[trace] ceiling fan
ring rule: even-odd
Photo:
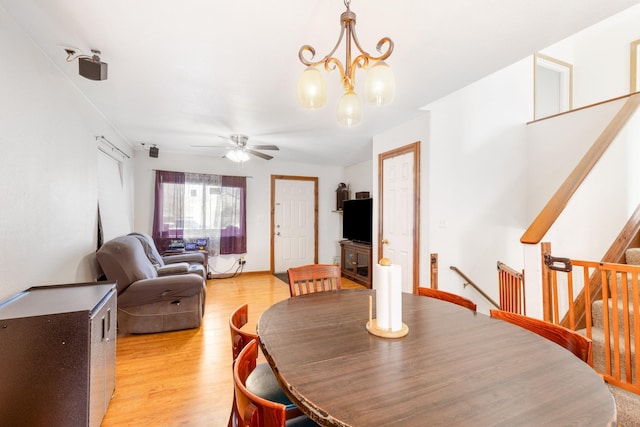
[[[232,146],[225,145],[217,146],[213,145],[201,146],[192,146],[194,147],[217,148],[228,148],[229,150],[224,157],[236,162],[243,162],[249,160],[249,154],[253,155],[262,159],[269,160],[274,157],[256,150],[280,150],[276,145],[269,144],[257,145],[247,145],[248,140],[248,136],[243,134],[231,134],[228,138],[220,136],[222,138],[226,139]]]

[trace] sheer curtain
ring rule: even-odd
[[[184,220],[188,226],[185,230],[184,234],[185,240],[192,241],[203,238],[207,238],[207,250],[211,256],[220,255],[220,239],[222,222],[221,219],[222,206],[220,197],[222,182],[222,177],[218,175],[185,173],[185,186],[186,192],[185,197]]]
[[[240,177],[161,171],[156,171],[156,183],[153,237],[159,250],[165,250],[173,239],[182,239],[187,242],[195,242],[199,239],[207,238],[207,249],[210,255],[246,253],[246,177]]]

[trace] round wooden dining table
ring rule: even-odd
[[[403,294],[403,320],[410,332],[402,338],[384,338],[370,334],[365,327],[369,317],[369,295],[375,296],[374,290],[343,290],[303,295],[276,303],[261,315],[257,329],[262,350],[285,392],[304,413],[323,426],[616,426],[616,409],[614,399],[600,376],[588,365],[560,346],[522,328],[441,300],[410,294]]]

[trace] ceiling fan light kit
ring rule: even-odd
[[[230,150],[225,156],[225,157],[234,162],[240,163],[243,162],[247,161],[250,159],[249,154],[241,149],[237,148]]]
[[[350,9],[350,0],[343,0],[347,10],[341,14],[341,30],[339,38],[333,49],[324,58],[314,62],[315,50],[310,44],[302,46],[298,55],[301,62],[308,67],[303,72],[298,82],[297,95],[300,106],[306,109],[318,109],[326,104],[327,91],[324,79],[317,67],[322,64],[328,73],[338,68],[345,92],[338,104],[337,116],[338,122],[345,126],[355,126],[360,123],[362,112],[361,102],[354,90],[355,84],[355,72],[358,67],[368,70],[365,80],[365,100],[377,106],[385,105],[392,102],[395,92],[395,79],[391,69],[384,60],[391,55],[394,45],[392,40],[387,37],[382,38],[376,45],[376,49],[381,55],[376,57],[369,55],[360,45],[355,31],[356,15]],[[338,59],[333,56],[346,34],[345,59],[344,64]],[[351,55],[352,50],[352,42],[359,53],[352,61]],[[310,54],[309,60],[305,56],[305,51]]]
[[[279,147],[275,145],[271,144],[254,145],[254,146],[247,145],[248,140],[248,136],[243,134],[232,134],[228,137],[219,136],[228,140],[233,145],[232,149],[227,146],[214,146],[210,145],[202,146],[192,146],[192,147],[215,148],[228,148],[227,152],[223,157],[235,162],[239,163],[248,161],[252,155],[267,160],[273,159],[273,156],[261,152],[256,150],[272,150],[279,151]]]

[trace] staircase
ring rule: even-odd
[[[616,363],[613,349],[616,342],[614,335],[616,333],[620,351],[619,360],[620,378],[624,379],[627,374],[627,369],[631,369],[631,382],[635,384],[637,372],[629,367],[625,366],[626,353],[630,350],[632,366],[634,362],[636,351],[634,343],[633,322],[632,284],[630,276],[627,281],[628,297],[629,304],[626,308],[623,299],[623,273],[618,273],[615,278],[617,303],[612,300],[611,293],[606,301],[599,300],[592,303],[592,323],[593,363],[594,369],[599,372],[607,372],[614,373]],[[619,425],[627,427],[634,426],[640,426],[640,396],[609,384],[609,387],[616,401]],[[608,314],[609,324],[610,371],[607,370],[607,361],[604,324],[605,310],[605,303]],[[627,249],[626,257],[627,264],[640,265],[640,248]],[[625,317],[622,313],[629,312],[630,334],[630,340],[628,344],[625,343],[624,329]],[[617,304],[617,325],[613,323],[614,304]],[[578,331],[586,336],[586,328]],[[613,285],[614,279],[609,283]]]

